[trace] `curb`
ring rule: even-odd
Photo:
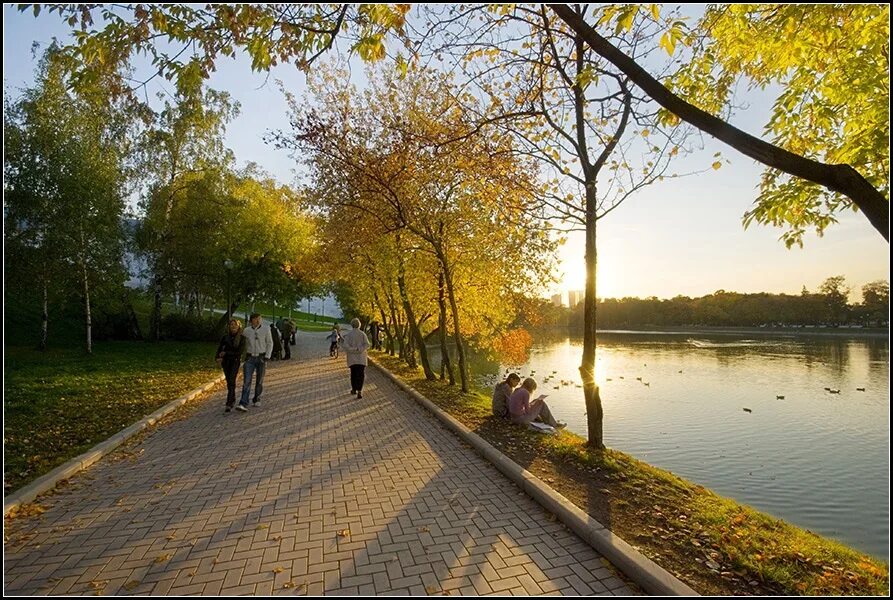
[[[90,466],[111,452],[128,439],[201,394],[209,390],[226,377],[221,375],[208,383],[187,393],[163,406],[134,424],[126,428],[82,454],[70,460],[38,478],[24,487],[4,498],[4,516],[14,509],[33,500],[39,495],[55,487],[57,483]]]
[[[607,529],[600,523],[534,475],[512,460],[467,427],[409,386],[369,356],[369,362],[420,404],[430,411],[461,439],[476,449],[480,454],[542,506],[551,512],[570,529],[600,553],[635,583],[652,595],[679,596],[700,596],[694,590]]]

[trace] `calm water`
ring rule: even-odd
[[[605,444],[748,505],[886,560],[889,556],[889,338],[792,335],[600,332],[596,372],[605,409]],[[499,364],[476,356],[471,363],[477,381],[490,385],[509,368],[536,379],[556,417],[567,422],[570,430],[586,436],[585,408],[577,369],[582,353],[582,338],[564,338],[538,342],[525,365]],[[831,394],[823,388],[840,389],[840,394]],[[440,363],[435,350],[432,363]]]

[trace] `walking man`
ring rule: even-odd
[[[243,383],[241,399],[237,410],[244,412],[247,411],[252,376],[257,373],[253,402],[254,406],[259,405],[263,388],[263,381],[265,370],[265,362],[271,357],[273,349],[273,341],[270,328],[263,327],[261,315],[257,312],[250,315],[250,326],[243,331],[246,344],[246,355],[243,373]]]

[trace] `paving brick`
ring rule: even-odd
[[[426,595],[426,588],[466,595],[633,593],[627,585],[602,564],[600,555],[560,524],[546,521],[546,512],[374,368],[367,369],[363,401],[344,393],[348,373],[343,361],[321,356],[324,334],[300,333],[295,360],[269,363],[264,386],[264,404],[245,413],[222,413],[225,390],[221,386],[196,402],[188,417],[158,426],[126,450],[140,453],[127,460],[103,459],[59,490],[41,518],[22,517],[7,523],[7,535],[23,542],[5,545],[4,591],[25,595],[91,594],[90,580],[108,581],[105,592],[125,594],[265,595],[270,594]]]

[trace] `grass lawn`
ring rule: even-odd
[[[4,371],[4,495],[15,490],[137,421],[170,401],[218,376],[221,372],[213,358],[215,347],[213,343],[143,342],[96,342],[93,356],[87,356],[80,348],[50,349],[44,353],[26,347],[6,347]]]
[[[491,416],[489,389],[462,394],[458,387],[425,380],[420,369],[412,370],[400,360],[377,351],[371,355],[391,371],[509,457],[541,479],[633,546],[702,594],[719,595],[889,595],[889,566],[843,545],[781,521],[614,450],[596,451],[588,448],[583,438],[566,430],[554,435],[543,435]]]

